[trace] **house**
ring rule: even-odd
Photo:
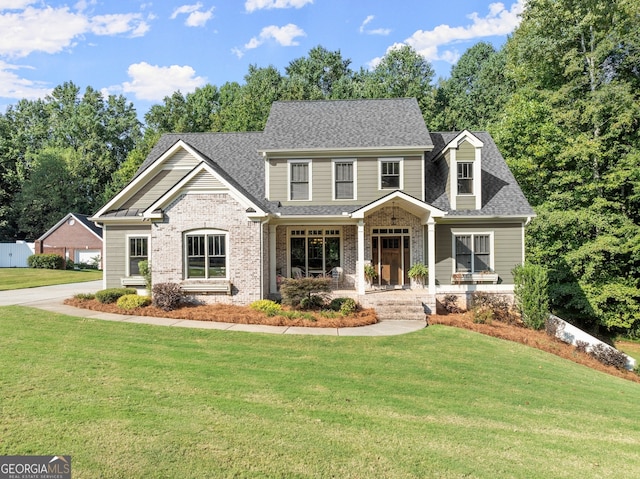
[[[384,99],[376,100],[300,101],[274,102],[263,133],[178,133],[162,135],[130,183],[90,219],[104,225],[104,287],[144,285],[137,262],[149,259],[154,283],[171,282],[180,284],[184,291],[205,300],[243,304],[277,295],[281,278],[299,276],[330,276],[341,294],[349,294],[362,302],[370,290],[413,291],[419,301],[433,311],[436,295],[466,293],[479,290],[508,294],[513,292],[512,268],[524,261],[524,228],[534,213],[488,132],[429,133],[415,99]],[[411,281],[408,268],[419,262],[428,266],[430,274],[423,287]],[[366,284],[364,264],[372,264],[379,275],[372,285]]]
[[[101,267],[101,262],[103,245],[102,228],[97,225],[86,215],[75,213],[69,213],[39,238],[35,242],[35,254],[58,254],[67,260],[71,260],[75,263],[93,264],[97,262],[98,266]]]

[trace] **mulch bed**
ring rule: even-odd
[[[147,316],[189,320],[210,321],[244,324],[255,324],[275,326],[291,326],[331,328],[358,327],[377,323],[378,319],[374,309],[364,309],[348,316],[325,317],[318,312],[311,312],[314,320],[302,318],[290,318],[282,316],[268,316],[261,312],[253,310],[247,307],[223,304],[201,305],[186,305],[172,311],[167,311],[151,306],[124,311],[113,304],[103,304],[94,299],[86,300],[74,298],[65,300],[65,305],[102,312],[132,316]]]

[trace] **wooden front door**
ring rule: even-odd
[[[402,272],[401,237],[397,237],[380,237],[380,277],[381,285],[397,285],[402,284]]]

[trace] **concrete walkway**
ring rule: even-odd
[[[105,313],[71,307],[63,304],[64,300],[80,293],[94,293],[102,288],[102,281],[87,282],[7,291],[0,291],[0,306],[16,305],[27,306],[62,314],[100,320],[167,326],[249,332],[280,334],[326,335],[339,336],[387,336],[404,334],[416,331],[426,326],[426,321],[405,320],[382,321],[377,324],[359,327],[341,328],[316,328],[254,325],[205,321],[186,320]]]

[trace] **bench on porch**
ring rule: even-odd
[[[232,283],[229,281],[214,281],[216,282],[196,283],[185,283],[181,284],[181,290],[186,293],[218,294],[224,294],[231,295],[232,291]]]

